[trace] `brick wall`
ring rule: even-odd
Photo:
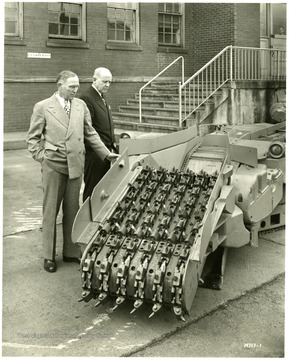
[[[256,3],[249,4],[247,3],[239,3],[235,5],[235,11],[236,17],[235,21],[236,25],[235,44],[233,44],[237,46],[256,47],[260,47],[260,22],[255,20],[260,16],[260,4]]]
[[[108,67],[112,72],[114,79],[126,79],[126,81],[119,80],[113,83],[108,95],[113,109],[126,102],[127,98],[133,96],[148,79],[154,76],[179,56],[183,55],[185,59],[185,75],[190,76],[227,45],[234,44],[256,44],[259,37],[259,21],[258,4],[210,3],[185,3],[185,47],[181,51],[158,47],[158,3],[139,3],[140,23],[140,47],[134,50],[120,50],[108,48],[107,39],[107,3],[87,3],[87,38],[88,48],[79,48],[47,46],[48,34],[48,16],[47,3],[39,2],[24,2],[24,43],[20,45],[4,45],[4,132],[19,131],[26,131],[28,127],[33,105],[38,101],[49,96],[56,90],[55,79],[58,73],[66,68],[75,72],[83,79],[87,79],[81,85],[80,91],[91,83],[93,72],[96,67],[103,66]],[[35,59],[27,58],[27,52],[51,53],[51,59]],[[171,69],[167,76],[181,76],[181,63],[177,63]],[[251,32],[255,32],[253,41]]]
[[[193,44],[190,59],[191,72],[193,73],[198,70],[204,65],[213,57],[224,48],[229,45],[234,45],[234,3],[198,3],[193,5],[187,17],[191,18],[189,31],[192,35],[192,42]]]
[[[11,132],[24,131],[28,130],[31,116],[33,109],[34,104],[39,101],[43,99],[52,95],[56,90],[56,84],[38,83],[30,84],[32,83],[11,83],[5,84],[4,91],[4,132]]]
[[[4,128],[4,132],[12,132],[27,131],[29,127],[30,119],[33,109],[34,104],[52,95],[57,89],[55,81],[50,83],[12,83],[6,84],[4,92],[4,111],[5,115]],[[125,105],[127,98],[132,98],[139,90],[144,83],[139,83],[135,82],[131,83],[125,83],[117,82],[112,84],[107,94],[107,99],[112,108],[113,111],[116,111],[120,105]],[[81,82],[79,91],[77,95],[79,97],[81,93],[92,84],[89,82]]]

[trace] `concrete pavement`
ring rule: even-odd
[[[78,264],[66,264],[61,261],[61,230],[59,225],[58,254],[57,258],[58,268],[57,273],[49,274],[43,270],[41,227],[41,206],[42,198],[40,166],[32,160],[27,150],[4,151],[3,218],[3,276],[2,355],[7,356],[93,356],[97,357],[110,356],[126,356],[138,349],[144,349],[157,340],[165,337],[192,323],[224,305],[281,276],[285,270],[285,230],[263,235],[259,240],[259,248],[246,247],[229,250],[223,289],[219,291],[198,288],[191,314],[184,323],[180,321],[168,310],[160,311],[152,318],[148,319],[152,307],[145,305],[131,316],[132,303],[123,303],[115,312],[111,311],[112,301],[95,308],[92,302],[78,304],[77,300],[81,294],[81,282]]]

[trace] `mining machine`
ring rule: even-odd
[[[149,134],[138,136],[130,132],[123,133],[120,140],[120,156],[94,190],[93,195],[83,203],[74,222],[72,238],[82,249],[81,274],[82,288],[80,302],[94,300],[96,307],[106,299],[113,299],[115,309],[125,301],[132,301],[132,314],[145,303],[152,304],[151,317],[162,308],[169,308],[184,321],[186,315],[190,313],[195,295],[199,286],[218,290],[222,288],[226,259],[229,248],[238,248],[244,246],[258,247],[258,233],[284,226],[285,222],[285,121],[275,124],[261,123],[249,125],[217,125],[212,132],[201,137],[196,126],[170,134]]]

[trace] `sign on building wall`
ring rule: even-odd
[[[27,58],[49,58],[50,60],[51,56],[51,53],[36,53],[28,52],[27,54]]]

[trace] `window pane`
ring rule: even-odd
[[[61,35],[65,35],[68,36],[69,34],[69,27],[70,26],[66,25],[62,24],[64,25],[60,25],[60,33]]]
[[[16,20],[17,18],[18,13],[17,11],[17,7],[16,9],[14,8],[7,8],[5,11],[5,18],[8,20]]]
[[[71,17],[71,24],[78,24],[78,18],[76,17]]]
[[[178,14],[182,13],[181,12],[180,4],[178,3],[174,3],[173,6],[173,13]]]
[[[74,13],[79,13],[79,5],[71,4],[71,12]]]
[[[68,12],[71,12],[71,8],[70,4],[66,3],[62,3],[62,11],[70,13]]]
[[[108,8],[108,18],[110,18],[115,16],[115,9],[109,8]]]
[[[115,14],[116,19],[123,19],[124,17],[124,10],[120,9],[116,9]]]
[[[61,24],[62,23],[66,24],[64,23],[69,23],[69,16],[67,16],[63,11],[60,15],[60,16],[59,20]]]
[[[71,35],[77,36],[78,34],[78,26],[71,25]]]
[[[137,7],[136,8],[136,3],[124,3],[110,2],[107,4],[109,4],[108,6],[112,8],[129,9],[134,9],[134,11]]]
[[[5,4],[5,35],[15,36],[19,36],[19,10],[18,3],[8,2],[6,3]]]
[[[122,31],[117,30],[116,33],[116,40],[123,41],[124,39],[124,35]]]
[[[126,14],[126,18],[128,21],[132,21],[133,19],[133,12],[131,11],[126,11],[125,16]]]
[[[54,23],[58,22],[59,16],[57,13],[49,13],[48,16],[48,21]]]
[[[14,34],[16,33],[16,23],[14,22],[6,21],[5,24],[5,33]]]
[[[115,33],[113,29],[108,29],[107,33],[108,39],[109,40],[114,40],[115,38]]]

